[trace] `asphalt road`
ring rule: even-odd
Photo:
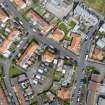
[[[24,27],[27,32],[29,32],[29,35],[32,36],[32,34],[35,38],[35,40],[36,38],[38,42],[43,42],[44,44],[51,45],[59,51],[62,52],[62,55],[71,57],[72,58],[75,60],[78,60],[77,54],[76,56],[74,53],[67,50],[64,50],[66,49],[62,47],[59,45],[60,44],[50,39],[46,38],[46,36],[40,36],[38,32],[34,32],[32,26],[32,24],[27,22],[17,10],[12,4],[9,0],[7,0],[3,3],[5,6],[6,10],[14,16],[19,18],[20,20],[21,21],[22,21]]]
[[[99,28],[99,25],[95,26],[97,27],[92,28],[89,32],[88,34],[87,32],[88,39],[86,40],[82,43],[81,44],[80,56],[78,61],[77,74],[77,81],[76,88],[74,92],[73,103],[72,105],[77,105],[78,104],[77,99],[78,101],[78,92],[80,89],[80,85],[81,79],[85,78],[84,77],[84,73],[81,71],[86,67],[85,60],[87,53],[87,51],[89,51],[91,44],[91,40],[92,42],[94,32]]]

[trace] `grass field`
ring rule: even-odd
[[[105,16],[105,0],[84,0],[88,6],[96,11],[102,15]]]
[[[9,76],[12,78],[22,74],[24,73],[19,69],[17,67],[11,66],[9,72]]]

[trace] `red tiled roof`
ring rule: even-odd
[[[48,37],[52,39],[53,39],[53,40],[58,42],[64,38],[64,34],[61,30],[57,29],[53,32],[54,33],[48,36]]]
[[[15,36],[20,33],[19,32],[19,31],[14,28],[15,29],[12,29],[8,36],[3,42],[0,46],[0,52],[3,53],[8,50],[8,48],[14,37]]]
[[[43,55],[42,54],[42,59],[43,61],[52,62],[54,59],[56,55],[49,51],[45,51]]]
[[[70,98],[70,89],[68,88],[63,88],[63,87],[59,90],[58,91],[58,95],[57,96],[62,99],[65,100],[71,99]]]
[[[23,95],[23,92],[22,92],[20,87],[17,83],[14,87],[14,89],[18,98],[20,103],[22,104],[20,105],[27,105],[27,101],[26,103],[25,99]]]
[[[29,46],[21,57],[17,62],[17,64],[20,64],[25,58],[27,60],[36,50],[39,46],[37,43],[33,42],[29,45]]]
[[[47,32],[50,26],[39,14],[38,16],[38,13],[32,9],[30,9],[26,14],[27,17],[31,17],[32,20],[36,22],[41,26],[42,32]]]
[[[7,97],[2,89],[0,89],[0,105],[9,105],[7,98]]]
[[[8,16],[4,9],[2,8],[0,8],[0,21],[5,22],[7,19],[8,21]]]
[[[16,5],[21,8],[27,7],[26,6],[26,0],[15,0]]]
[[[70,46],[68,46],[68,49],[76,53],[77,51],[77,54],[80,50],[80,46],[81,38],[78,34],[74,33],[71,34],[72,38],[73,38]]]

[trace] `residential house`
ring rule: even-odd
[[[100,61],[103,60],[104,56],[104,53],[102,49],[96,47],[96,49],[95,47],[92,53],[92,55],[90,55],[90,59],[91,57],[92,59]]]
[[[26,14],[27,17],[31,18],[32,22],[33,20],[33,24],[38,26],[40,31],[41,31],[42,34],[47,33],[45,32],[49,32],[47,31],[51,28],[48,22],[39,15],[35,10],[31,9],[26,13]]]
[[[28,47],[20,58],[21,59],[17,60],[17,64],[26,69],[28,67],[27,63],[30,58],[33,54],[33,52],[34,54],[37,49],[38,49],[39,45],[37,43],[33,42],[28,46]]]
[[[99,91],[101,85],[101,81],[104,79],[102,75],[94,74],[92,74],[91,79],[90,83],[89,81],[88,90],[87,103],[87,105],[95,105],[96,104],[96,100],[97,94]]]
[[[56,29],[53,33],[48,36],[48,38],[50,38],[55,41],[59,42],[60,41],[64,38],[64,32],[58,29]]]
[[[10,0],[12,1],[16,2],[15,3],[19,9],[24,9],[27,5],[27,0]]]
[[[93,81],[97,83],[99,83],[105,78],[101,75],[97,74],[92,74],[91,79],[91,81]]]
[[[57,96],[63,100],[67,100],[70,99],[71,95],[70,97],[70,88],[61,87],[58,91]]]
[[[19,35],[20,35],[20,31],[19,31],[15,28],[13,28],[10,33],[9,33],[7,38],[1,43],[0,48],[0,52],[3,56],[8,57],[10,56],[11,52],[10,53],[9,48],[15,38]]]
[[[7,97],[2,89],[0,87],[0,105],[9,105],[7,98]]]
[[[45,51],[43,55],[42,56],[42,61],[49,62],[49,63],[53,61],[56,56],[55,53],[53,53],[49,51]]]
[[[16,83],[16,80],[13,88],[17,96],[20,103],[20,104],[25,105],[31,105],[32,104],[31,101],[33,98],[33,91],[31,86],[29,80],[25,74],[20,75],[17,79],[18,79]]]
[[[28,104],[25,100],[23,91],[22,91],[20,86],[18,85],[20,84],[16,84],[13,88],[16,94],[16,96],[17,96],[19,101],[21,105],[28,105]]]
[[[79,53],[80,49],[81,36],[75,33],[71,33],[72,40],[70,45],[68,46],[68,50],[69,50],[77,54]]]
[[[0,21],[4,23],[5,22],[9,19],[9,14],[8,16],[7,12],[4,10],[5,9],[0,7]]]

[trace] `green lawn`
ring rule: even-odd
[[[38,13],[42,16],[43,16],[46,11],[39,3],[32,3],[31,7]]]
[[[60,23],[58,27],[58,28],[64,32],[65,34],[66,36],[69,31],[67,27],[64,23]]]
[[[74,21],[70,21],[69,24],[70,27],[73,28],[75,27],[76,23]]]
[[[19,69],[17,67],[11,66],[9,72],[9,76],[12,78],[20,75],[24,73],[25,72],[23,72]]]
[[[56,71],[55,72],[53,76],[53,80],[56,81],[60,81],[60,80],[63,76],[62,72]]]
[[[73,64],[73,62],[67,59],[64,60],[64,65],[68,65],[72,66]]]
[[[91,8],[92,8],[102,15],[104,15],[105,17],[105,0],[84,0],[87,5]]]

